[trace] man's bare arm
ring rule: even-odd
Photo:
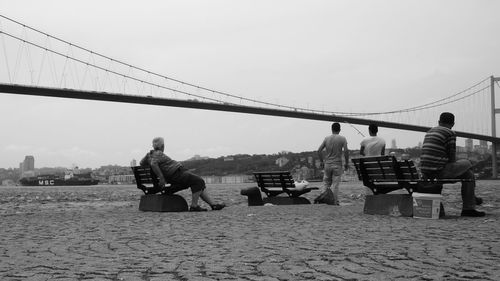
[[[323,156],[322,151],[323,151],[325,147],[325,143],[323,142],[320,146],[317,151],[318,157],[320,161],[321,165],[323,165]]]
[[[360,155],[365,156],[365,151],[364,153],[365,148],[366,147],[362,146],[360,148]]]
[[[347,145],[347,142],[344,146],[344,154],[345,162],[344,167],[345,165],[345,170],[348,170],[349,166],[349,153]]]
[[[157,176],[159,180],[159,183],[160,187],[164,187],[166,183],[165,179],[162,173],[160,168],[157,163],[151,163],[151,167],[153,171]]]

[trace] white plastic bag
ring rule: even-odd
[[[302,190],[308,186],[309,184],[309,182],[305,180],[300,181],[302,182],[294,181],[295,189],[298,190]]]

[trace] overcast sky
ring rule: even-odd
[[[181,0],[177,1],[50,1],[0,0],[1,14],[94,51],[158,73],[210,88],[246,97],[297,106],[336,111],[382,111],[406,108],[432,101],[454,94],[491,75],[500,76],[500,1],[475,0],[425,1],[290,1]],[[17,167],[26,155],[34,155],[36,167],[75,165],[94,168],[109,164],[128,165],[133,158],[139,160],[150,148],[152,137],[163,136],[166,141],[166,154],[177,160],[184,160],[196,154],[213,157],[235,154],[270,154],[285,150],[295,152],[316,150],[324,137],[330,133],[330,123],[326,122],[177,108],[84,101],[0,94],[0,168]],[[423,138],[423,134],[381,128],[379,135],[385,138],[389,144],[393,138],[399,147],[416,146]],[[349,149],[357,149],[363,137],[350,125],[342,124],[342,134],[347,137]],[[367,126],[355,126],[367,136]]]

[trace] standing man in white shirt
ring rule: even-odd
[[[360,154],[363,156],[377,156],[384,155],[385,153],[385,149],[386,143],[384,139],[380,137],[377,136],[378,130],[378,126],[375,124],[370,124],[368,130],[369,128],[369,131],[370,137],[363,139],[360,145]]]

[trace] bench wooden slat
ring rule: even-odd
[[[382,162],[370,162],[366,163],[366,162],[363,163],[365,168],[370,169],[370,168],[374,169],[381,168],[391,168],[393,167],[393,163],[391,162],[384,161]]]
[[[292,182],[269,182],[259,181],[259,183],[263,186],[285,186],[294,187],[294,183]]]
[[[279,175],[290,174],[290,172],[288,171],[267,171],[269,172],[265,171],[267,172],[253,172],[254,175]]]
[[[396,174],[371,174],[370,177],[370,179],[385,179],[395,181],[397,181],[398,177],[397,178]]]
[[[365,169],[364,173],[368,175],[377,174],[394,174],[397,172],[393,169]]]
[[[293,185],[294,181],[293,180],[287,179],[278,179],[280,178],[272,179],[266,179],[260,178],[258,179],[260,182],[271,183],[279,183],[283,182],[288,183],[292,183]]]

